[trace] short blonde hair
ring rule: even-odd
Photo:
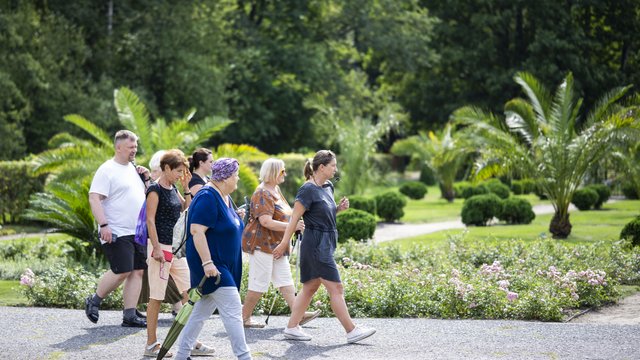
[[[262,165],[260,171],[260,181],[265,182],[275,182],[278,177],[281,170],[285,168],[285,164],[283,160],[275,158],[270,158],[265,160]]]

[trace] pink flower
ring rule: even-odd
[[[23,274],[20,279],[20,284],[24,286],[27,286],[32,287],[34,282],[34,280],[33,278]]]
[[[508,280],[500,280],[499,282],[498,280],[498,285],[501,290],[508,290],[508,288],[510,284]]]
[[[319,301],[316,301],[314,305],[315,305],[315,308],[318,308],[322,306],[322,302],[318,300]]]
[[[518,299],[518,294],[514,292],[508,292],[507,295],[507,299],[511,302],[516,301],[514,300]]]

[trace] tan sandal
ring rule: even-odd
[[[244,328],[263,328],[267,325],[265,323],[255,322],[250,318],[246,320],[243,323]]]
[[[319,309],[312,312],[305,312],[302,319],[299,324],[301,326],[315,319],[321,314],[321,309],[320,311]]]

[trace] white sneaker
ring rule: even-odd
[[[301,326],[297,326],[293,328],[285,328],[284,332],[284,336],[286,339],[302,341],[309,341],[311,340],[311,336],[304,332],[300,327]]]
[[[372,328],[369,328],[356,326],[351,332],[347,333],[347,342],[350,343],[355,343],[364,339],[374,334],[375,334],[376,330]]]

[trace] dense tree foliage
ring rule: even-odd
[[[558,83],[569,70],[580,80],[574,85],[589,107],[604,89],[640,81],[640,54],[636,35],[640,30],[640,0],[512,0],[451,1],[423,0],[201,0],[190,2],[139,0],[106,1],[12,0],[0,3],[0,159],[16,159],[45,150],[52,135],[65,131],[77,136],[87,136],[63,120],[64,114],[80,113],[110,133],[120,126],[111,99],[113,89],[125,86],[136,92],[155,117],[180,120],[193,107],[199,109],[195,119],[218,115],[236,121],[207,146],[225,142],[250,144],[270,153],[314,149],[326,143],[313,135],[310,119],[317,112],[303,104],[311,97],[325,97],[332,105],[349,96],[352,71],[366,73],[367,86],[375,92],[380,90],[410,116],[408,135],[422,131],[439,129],[454,109],[468,104],[499,112],[505,101],[517,95],[518,87],[510,80],[517,71],[529,71],[545,83]],[[387,150],[393,137],[381,146]]]

